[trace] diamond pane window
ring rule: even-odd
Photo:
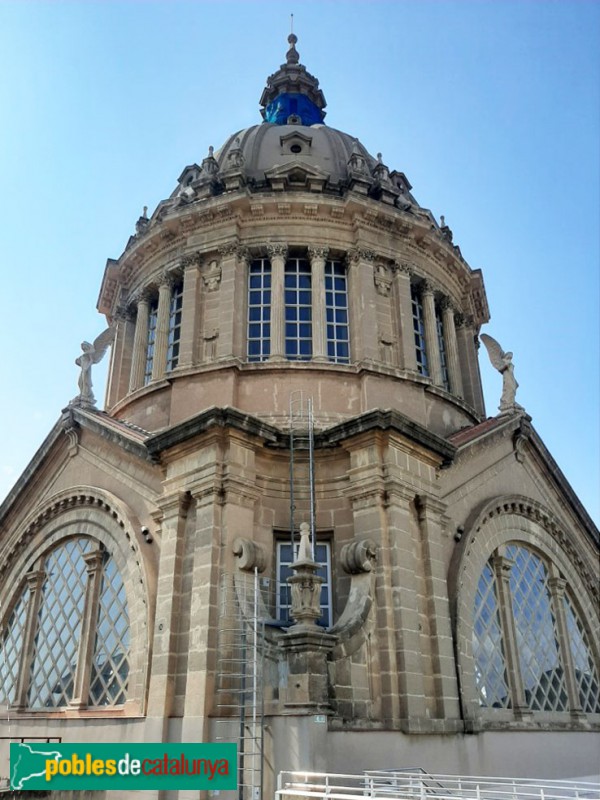
[[[45,566],[46,577],[43,586],[30,679],[28,705],[32,708],[60,707],[66,705],[72,696],[87,581],[86,564],[82,556],[94,548],[90,539],[80,538],[70,540],[52,551],[47,558]]]
[[[532,552],[522,546],[512,545],[506,549],[508,556],[514,563],[511,570],[510,583],[516,636],[526,700],[530,709],[536,711],[564,711],[569,708],[563,667],[560,660],[555,619],[552,609],[547,570],[541,560]]]
[[[150,301],[149,306],[148,331],[146,351],[146,359],[144,377],[144,385],[148,384],[152,378],[156,333],[158,306],[158,299],[156,298]]]
[[[291,588],[287,581],[293,573],[291,568],[292,558],[292,546],[290,541],[277,541],[277,619],[292,622],[290,613],[291,601]],[[320,565],[316,573],[324,579],[321,588],[320,604],[322,613],[317,623],[329,628],[332,623],[331,567],[331,552],[330,541],[318,541],[315,546],[315,561]]]
[[[581,706],[583,711],[589,713],[600,713],[600,685],[597,671],[592,659],[588,635],[570,598],[565,593],[564,602],[566,618],[576,682],[578,686]]]
[[[91,674],[89,705],[102,706],[121,704],[125,702],[129,667],[129,648],[130,630],[124,584],[113,559],[107,555],[104,561],[99,601],[99,608],[94,655]]]
[[[256,259],[251,264],[249,270],[248,293],[248,361],[258,362],[268,359],[270,351],[271,303],[271,265],[267,259]]]
[[[489,562],[481,573],[476,594],[473,628],[473,655],[475,663],[475,674],[480,706],[495,708],[510,708],[511,704],[506,673],[506,669],[495,584],[494,574]]]
[[[286,261],[284,278],[285,326],[285,355],[288,360],[310,360],[312,353],[312,303],[310,263],[304,258],[291,258]]]
[[[167,362],[167,371],[175,369],[178,365],[181,335],[182,308],[183,292],[183,285],[179,283],[173,286],[171,297],[169,323],[168,339]]]
[[[442,315],[440,309],[436,306],[435,310],[436,324],[436,328],[439,348],[443,386],[447,390],[449,390],[449,384],[447,364],[447,357],[445,343]]]
[[[412,285],[411,290],[411,295],[413,322],[413,326],[417,369],[419,373],[425,376],[429,376],[425,344],[425,334],[422,302],[416,287]]]
[[[2,638],[0,646],[0,706],[5,707],[11,705],[14,701],[19,668],[19,664],[27,613],[28,588],[24,588],[9,618],[6,630]]]
[[[349,363],[348,297],[346,269],[342,263],[335,261],[327,261],[325,265],[325,293],[327,336],[327,353],[330,361],[336,363]]]

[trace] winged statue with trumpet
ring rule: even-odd
[[[104,356],[108,348],[113,343],[115,332],[114,327],[111,326],[102,332],[92,343],[85,341],[81,343],[82,354],[75,361],[76,365],[80,367],[80,372],[78,383],[80,393],[72,402],[77,405],[92,407],[95,406],[95,398],[92,389],[92,384],[91,373],[92,365],[99,363]]]
[[[501,413],[509,413],[523,410],[522,406],[515,402],[516,391],[519,385],[514,376],[514,366],[512,362],[513,353],[504,351],[498,341],[484,332],[480,337],[486,347],[492,366],[500,372],[503,378],[503,386],[499,409]]]

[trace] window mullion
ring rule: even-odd
[[[26,580],[29,593],[27,613],[23,638],[23,645],[13,706],[14,709],[21,710],[26,708],[35,640],[37,629],[39,612],[42,595],[42,590],[46,575],[44,568],[27,573]]]
[[[554,614],[556,634],[560,657],[564,672],[571,716],[579,719],[585,716],[581,704],[579,689],[575,675],[575,668],[573,662],[564,603],[564,598],[567,581],[557,576],[549,578],[548,583],[551,597],[552,609]]]
[[[512,707],[516,717],[522,718],[530,715],[530,710],[526,701],[524,690],[520,664],[510,585],[510,576],[513,562],[504,555],[499,553],[492,558],[492,563],[495,575],[498,594],[498,607],[507,674],[512,700]]]
[[[104,551],[100,549],[83,555],[87,572],[87,579],[78,655],[73,688],[73,696],[69,703],[70,707],[84,708],[88,705],[90,677],[95,644],[96,624],[98,617],[99,600]]]

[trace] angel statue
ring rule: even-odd
[[[503,380],[503,388],[499,408],[501,413],[509,413],[524,409],[515,402],[515,398],[518,384],[514,376],[514,366],[512,362],[513,352],[504,352],[499,343],[492,337],[486,334],[481,334],[480,338],[483,342],[487,350],[492,366],[502,374]]]
[[[72,402],[77,405],[86,406],[95,406],[95,398],[92,389],[91,371],[92,365],[98,363],[104,356],[109,346],[113,341],[115,333],[114,327],[111,326],[104,331],[91,343],[85,341],[81,343],[82,354],[74,361],[81,369],[78,381],[80,393]]]

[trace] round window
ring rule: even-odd
[[[295,154],[302,152],[302,148],[301,145],[297,144],[293,144],[290,148],[291,152]]]

